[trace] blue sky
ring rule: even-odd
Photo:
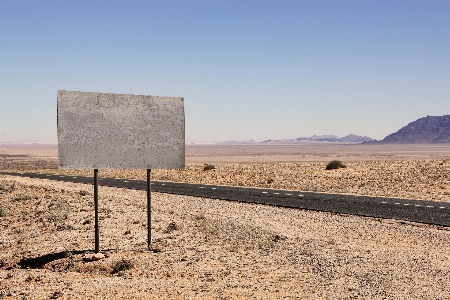
[[[328,134],[343,136],[351,133],[380,139],[423,116],[450,114],[450,1],[157,1],[0,1],[0,140],[18,143],[57,143],[56,108],[57,90],[71,90],[173,96],[185,97],[186,141],[191,142],[279,139]]]

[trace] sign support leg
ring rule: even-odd
[[[147,217],[148,239],[148,250],[151,251],[151,169],[147,169]]]
[[[99,225],[98,206],[98,169],[94,169],[94,198],[95,218],[95,253],[99,253]]]

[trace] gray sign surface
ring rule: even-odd
[[[185,167],[185,128],[184,99],[180,97],[173,97],[70,91],[59,90],[57,101],[58,155],[59,168],[69,169],[180,169]]]

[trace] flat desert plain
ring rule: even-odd
[[[152,193],[152,251],[147,251],[146,192],[99,186],[100,218],[100,246],[104,257],[93,257],[94,240],[93,187],[88,185],[0,175],[0,299],[450,299],[450,228],[424,224],[276,207],[156,193]],[[394,197],[450,202],[450,145],[307,145],[186,145],[186,171],[153,170],[153,180],[161,180],[289,189],[311,191]],[[43,172],[92,176],[92,170],[57,170],[57,147],[46,145],[0,145],[0,170]],[[145,179],[145,170],[100,170],[100,176]],[[341,160],[348,168],[326,171],[325,164],[334,159]],[[214,169],[204,170],[204,164],[214,165]]]

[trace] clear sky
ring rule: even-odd
[[[188,1],[15,1],[0,0],[0,142],[57,143],[56,118],[57,90],[70,90],[185,97],[187,142],[211,141],[280,139],[329,134],[343,136],[351,133],[380,139],[423,116],[450,114],[450,1]]]

